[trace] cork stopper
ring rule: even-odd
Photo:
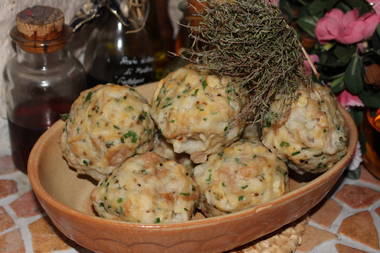
[[[59,9],[47,6],[37,5],[30,8],[28,8],[18,13],[16,17],[16,25],[17,29],[26,39],[38,41],[43,41],[52,40],[57,38],[61,35],[64,25],[64,16],[63,12]]]

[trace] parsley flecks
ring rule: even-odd
[[[206,182],[211,182],[212,173],[210,169],[208,170],[209,174],[208,179],[207,177]]]
[[[125,143],[125,139],[129,139],[127,138],[131,137],[131,141],[132,143],[136,143],[138,138],[137,134],[133,131],[128,131],[127,133],[123,135],[120,139],[122,143]]]
[[[180,195],[185,196],[190,196],[190,193],[185,192],[181,192]]]
[[[64,114],[60,114],[60,116],[61,120],[66,121],[68,118],[69,120],[70,114],[68,113]]]
[[[138,116],[138,121],[142,121],[146,119],[148,115],[149,114],[145,111],[141,111],[143,112],[139,114],[141,115]]]
[[[199,91],[199,89],[197,89],[190,95],[193,96],[197,96],[197,95]]]
[[[161,222],[160,217],[158,217],[156,218],[154,223],[156,223],[156,224]]]
[[[118,125],[113,125],[114,128],[119,130],[121,128],[117,126]]]
[[[91,92],[88,92],[85,98],[85,102],[86,102],[90,101],[93,94],[93,92],[89,91]]]
[[[163,109],[164,109],[172,105],[172,103],[168,103],[164,105],[160,108]]]
[[[206,80],[204,79],[202,79],[202,87],[204,90],[207,86],[208,85]]]
[[[295,156],[301,153],[300,151],[295,151],[297,152],[294,152],[290,155]]]
[[[89,166],[89,161],[87,160],[83,160],[82,162],[85,166]]]
[[[239,196],[238,199],[240,201],[242,201],[244,198],[244,196]]]
[[[243,190],[247,188],[248,186],[249,185],[245,185],[240,188],[243,189]]]
[[[182,92],[182,94],[184,94],[190,91],[191,90],[191,86],[188,84],[187,83],[186,87]]]
[[[122,199],[121,197],[117,199],[117,203],[119,203],[123,202],[123,197]]]
[[[291,145],[287,142],[283,141],[280,143],[280,147],[288,147]]]

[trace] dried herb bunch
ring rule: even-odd
[[[272,100],[278,95],[282,96],[285,107],[295,98],[295,91],[299,85],[310,83],[310,78],[305,76],[303,68],[303,59],[301,47],[295,30],[288,26],[279,9],[267,3],[267,0],[198,0],[206,5],[203,12],[199,14],[202,20],[199,26],[190,27],[192,37],[195,42],[191,48],[184,50],[182,56],[195,65],[198,70],[205,71],[213,74],[232,77],[237,86],[237,91],[243,96],[247,96],[249,101],[240,117],[244,117],[253,122],[262,122]]]

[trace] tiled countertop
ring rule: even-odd
[[[327,198],[311,213],[302,243],[296,252],[331,253],[337,252],[342,253],[376,252],[380,252],[379,240],[380,226],[380,182],[363,169],[359,180],[352,180],[344,177]],[[43,253],[47,252],[72,253],[76,252],[85,253],[89,252],[68,239],[52,226],[49,219],[40,207],[32,192],[27,176],[15,169],[10,156],[0,156],[0,253],[36,252]]]

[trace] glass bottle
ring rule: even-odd
[[[371,174],[372,174],[378,179],[380,179],[380,109],[378,101],[376,104],[371,103],[368,107],[364,108],[364,114],[362,128],[365,142],[364,143],[363,164]],[[374,94],[380,94],[380,57],[377,53],[370,51],[363,54],[364,72],[364,81],[366,85],[364,88]],[[378,95],[373,95],[372,100],[377,100],[379,99]]]
[[[365,114],[363,126],[365,139],[365,153],[363,156],[363,164],[376,178],[380,179],[380,109],[374,110],[368,109]]]
[[[191,48],[194,42],[190,35],[191,33],[189,27],[194,27],[199,25],[202,20],[198,14],[202,12],[206,4],[197,0],[182,0],[179,4],[179,9],[183,12],[183,16],[180,22],[180,25],[177,37],[175,43],[175,51],[178,56],[182,53],[182,49],[187,48]]]
[[[134,86],[150,82],[154,80],[154,71],[153,67],[154,61],[152,44],[147,31],[145,25],[149,10],[149,1],[145,0],[132,1],[130,0],[107,0],[105,4],[99,11],[99,18],[95,20],[96,26],[88,42],[84,59],[84,65],[88,75],[88,88],[92,87],[98,84],[111,83]]]
[[[81,91],[85,89],[86,81],[85,71],[81,64],[75,59],[67,48],[71,35],[71,29],[62,22],[63,13],[57,9],[45,6],[34,6],[17,14],[16,21],[17,25],[11,30],[10,35],[17,55],[8,61],[4,70],[4,75],[6,83],[5,90],[7,109],[7,114],[13,160],[17,168],[25,172],[27,167],[27,160],[30,152],[35,142],[43,132],[59,119],[61,114],[69,112],[71,104],[77,97]],[[57,12],[60,20],[56,19],[47,25],[46,21],[56,17]]]
[[[150,8],[149,17],[146,24],[149,35],[151,39],[154,55],[154,70],[155,74],[154,79],[159,80],[163,78],[167,74],[171,71],[169,67],[174,57],[169,54],[174,52],[174,31],[170,17],[169,12],[169,0],[149,0]]]

